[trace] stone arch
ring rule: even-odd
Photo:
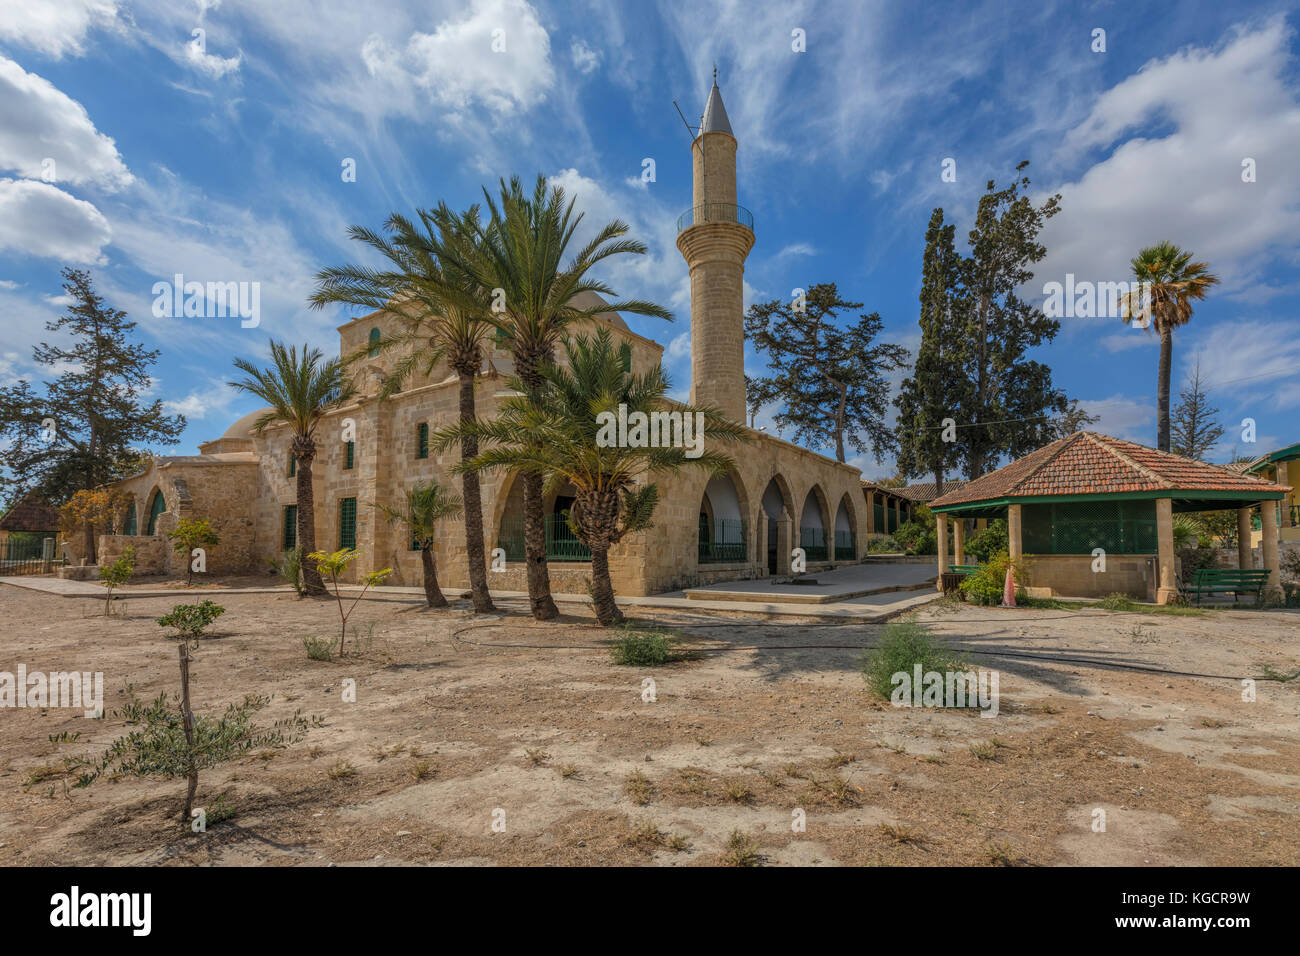
[[[756,540],[761,543],[758,560],[765,564],[769,574],[788,573],[790,564],[790,552],[797,537],[794,500],[787,481],[781,473],[773,473],[765,487],[759,503],[758,518],[760,525],[757,529]]]
[[[381,330],[377,327],[373,327],[368,334],[368,347],[367,356],[370,358],[376,358],[379,354],[382,337]]]
[[[833,525],[826,495],[820,484],[814,483],[809,490],[805,498],[798,517],[799,525],[798,538],[800,547],[804,549],[808,561],[823,561],[829,559]]]
[[[523,529],[524,514],[523,505],[523,481],[519,472],[511,472],[505,478],[494,500],[492,523],[488,530],[493,536],[488,550],[500,547],[506,552],[506,561],[525,561]]]
[[[697,559],[699,563],[736,563],[749,561],[753,537],[751,526],[749,496],[742,480],[736,470],[732,469],[724,474],[711,477],[702,492],[699,519]]]
[[[858,517],[850,495],[846,492],[839,501],[834,521],[834,544],[836,560],[856,560],[858,543],[860,539]]]
[[[148,504],[146,534],[152,536],[160,533],[157,527],[158,519],[167,512],[167,505],[165,497],[159,486],[155,485],[146,498]]]

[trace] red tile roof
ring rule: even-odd
[[[59,518],[57,510],[47,504],[24,497],[10,508],[0,520],[0,531],[15,532],[57,531]]]
[[[933,508],[1007,498],[1169,491],[1182,498],[1200,492],[1241,492],[1245,501],[1253,493],[1285,492],[1288,488],[1234,472],[1227,467],[1212,465],[1097,433],[1082,430],[1043,447],[1022,458],[950,492],[931,502]]]

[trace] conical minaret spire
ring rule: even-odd
[[[743,423],[746,419],[743,330],[743,264],[755,241],[750,213],[737,202],[736,159],[737,144],[722,99],[714,66],[714,80],[701,121],[701,129],[692,144],[693,174],[693,208],[680,218],[677,245],[689,266],[691,280],[692,402],[717,406],[732,420]]]

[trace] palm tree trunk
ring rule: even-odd
[[[310,559],[308,555],[316,550],[314,518],[314,502],[312,476],[312,456],[299,458],[296,473],[297,519],[297,540],[302,552],[301,567],[303,582],[303,594],[309,596],[326,596],[327,592],[315,560]]]
[[[1158,449],[1166,452],[1170,450],[1170,385],[1172,358],[1172,330],[1166,325],[1160,329],[1160,351],[1158,381]]]
[[[558,611],[551,594],[548,567],[546,558],[543,484],[543,475],[526,472],[523,476],[523,494],[526,572],[531,611],[535,619],[540,621],[551,620],[558,616]]]
[[[423,576],[423,583],[427,606],[432,607],[445,607],[449,604],[441,591],[437,580],[436,561],[431,547],[421,547],[421,557]]]
[[[617,606],[609,571],[608,548],[592,548],[592,585],[595,615],[602,626],[614,626],[623,622],[624,617]]]
[[[490,597],[487,580],[480,482],[478,473],[466,470],[462,475],[462,489],[468,570],[473,604],[476,613],[488,613],[496,610]],[[459,377],[459,416],[462,424],[472,424],[476,418],[474,373],[460,372]],[[467,437],[461,441],[461,459],[464,463],[478,454],[477,438]]]

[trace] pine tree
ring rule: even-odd
[[[1209,406],[1208,392],[1200,383],[1199,360],[1179,395],[1179,402],[1172,415],[1171,450],[1176,454],[1203,461],[1225,432],[1216,419],[1221,410]]]
[[[143,444],[174,445],[186,425],[183,415],[167,416],[159,399],[146,404],[141,400],[150,382],[150,371],[160,353],[130,340],[136,325],[124,312],[109,307],[94,290],[90,273],[65,267],[63,288],[73,303],[61,317],[45,325],[48,331],[71,336],[70,346],[42,343],[33,349],[35,363],[50,369],[54,376],[43,383],[44,395],[38,393],[26,379],[0,390],[0,440],[0,487],[15,500],[29,490],[54,504],[65,502],[76,492],[124,477],[141,467]]]
[[[961,460],[955,427],[961,409],[969,404],[969,386],[963,366],[964,326],[959,287],[959,258],[954,247],[954,225],[944,225],[944,211],[937,207],[932,213],[926,235],[926,247],[923,260],[919,323],[923,333],[912,375],[903,381],[894,404],[900,410],[896,430],[899,450],[898,467],[901,474],[915,478],[932,473],[938,494],[942,494],[945,473],[956,468]],[[944,419],[951,419],[951,428],[946,429]]]
[[[834,282],[812,285],[802,299],[789,302],[779,300],[751,305],[745,320],[745,333],[759,352],[765,352],[773,375],[757,381],[785,406],[776,416],[777,425],[794,428],[794,441],[806,441],[814,447],[834,447],[837,461],[844,462],[846,444],[861,453],[871,448],[879,461],[882,451],[893,446],[893,433],[883,424],[890,391],[886,373],[905,366],[907,350],[897,345],[874,342],[883,325],[879,313],[861,314],[856,324],[845,328],[834,323],[839,311],[860,309],[863,304],[840,299]]]
[[[1059,324],[1016,293],[1033,279],[1032,266],[1047,254],[1037,237],[1046,220],[1059,213],[1059,195],[1052,196],[1037,208],[1020,190],[1029,186],[1029,178],[1019,175],[1029,163],[1023,162],[1016,167],[1018,179],[999,191],[991,179],[979,203],[975,222],[968,239],[972,254],[963,258],[961,272],[965,300],[967,376],[974,389],[959,421],[961,450],[968,478],[975,479],[992,469],[1003,455],[1017,458],[1052,440],[1056,418],[1070,409],[1064,393],[1052,386],[1050,367],[1025,357],[1028,350],[1051,341],[1059,330]]]

